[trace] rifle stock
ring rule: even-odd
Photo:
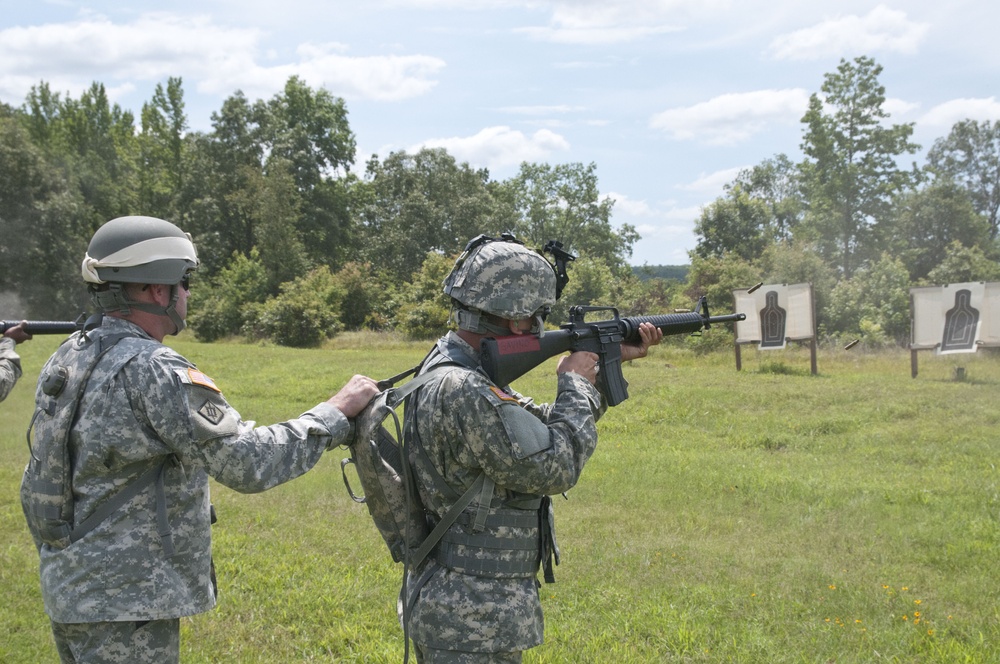
[[[484,339],[481,343],[481,365],[494,383],[500,386],[506,386],[550,358],[565,352],[588,351],[599,355],[598,388],[612,407],[628,398],[627,385],[621,370],[621,344],[640,340],[639,328],[642,323],[648,322],[661,329],[666,336],[698,333],[714,324],[745,320],[745,314],[739,313],[716,316],[709,316],[706,300],[702,297],[695,312],[620,318],[616,309],[607,307],[573,307],[570,312],[570,321],[558,330],[544,332],[539,335],[517,335]],[[611,311],[615,317],[609,320],[588,323],[584,319],[586,314],[596,311]]]

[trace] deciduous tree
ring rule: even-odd
[[[928,154],[929,168],[940,176],[952,179],[961,184],[969,191],[975,209],[987,218],[991,238],[996,238],[1000,229],[998,214],[1000,207],[1000,122],[965,120],[954,125],[947,137],[936,140]]]
[[[801,147],[806,157],[801,166],[802,183],[807,213],[803,222],[806,239],[814,242],[825,258],[847,278],[877,254],[872,227],[889,214],[893,197],[916,182],[916,170],[902,170],[897,163],[901,156],[915,152],[918,147],[909,140],[913,132],[913,124],[887,125],[888,113],[884,110],[885,90],[878,80],[883,68],[870,58],[862,56],[851,62],[842,59],[835,73],[826,74],[821,94],[812,94],[808,110],[802,119],[805,129]]]

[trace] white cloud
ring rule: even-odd
[[[410,148],[410,152],[418,150],[422,147],[443,147],[459,161],[467,161],[471,164],[491,168],[517,165],[524,161],[545,161],[555,152],[568,150],[570,146],[565,138],[547,129],[540,129],[530,136],[506,126],[487,127],[473,136],[430,139]]]
[[[585,110],[584,108],[579,106],[559,105],[538,105],[536,106],[512,106],[502,107],[498,109],[501,112],[523,115],[530,115],[537,116],[541,115],[562,114],[577,112]]]
[[[386,56],[350,57],[328,53],[311,57],[295,63],[266,67],[252,65],[241,71],[233,71],[203,79],[199,86],[200,90],[218,93],[223,93],[238,87],[251,96],[261,95],[280,90],[291,75],[298,75],[311,86],[326,88],[336,95],[350,99],[359,98],[383,101],[398,101],[423,95],[430,91],[437,83],[431,77],[446,65],[442,60],[427,56]]]
[[[707,5],[717,5],[719,2],[700,2],[697,6],[677,0],[565,0],[551,3],[552,12],[548,25],[525,27],[515,31],[537,40],[568,44],[603,44],[622,43],[683,30],[685,26],[681,21],[692,11],[703,11]]]
[[[702,174],[694,181],[684,185],[679,185],[678,189],[706,194],[721,195],[725,185],[732,183],[741,172],[749,168],[748,165],[720,170],[707,174]]]
[[[44,79],[57,90],[84,90],[99,71],[107,86],[133,85],[138,81],[159,81],[171,76],[179,76],[202,92],[227,95],[240,88],[250,96],[273,94],[281,89],[289,76],[297,73],[311,86],[324,87],[339,96],[393,101],[426,94],[436,83],[434,77],[445,65],[443,60],[423,55],[350,57],[343,54],[347,47],[340,43],[306,44],[299,47],[296,62],[263,66],[258,60],[275,60],[274,52],[262,51],[260,43],[265,35],[261,30],[220,26],[205,16],[182,16],[165,13],[148,13],[129,23],[115,23],[100,16],[74,22],[0,29],[0,95],[23,98],[29,87]]]
[[[654,216],[657,214],[645,200],[632,200],[627,195],[615,192],[608,192],[603,198],[611,199],[614,202],[612,210],[614,215],[620,213],[630,217],[647,217]]]
[[[935,106],[922,116],[918,122],[921,126],[925,125],[941,129],[948,130],[958,122],[969,119],[979,121],[993,121],[1000,122],[1000,103],[993,96],[986,98],[976,98],[956,99]]]
[[[725,94],[692,106],[670,109],[651,116],[650,127],[664,131],[673,140],[697,140],[716,145],[732,145],[746,140],[776,123],[793,124],[798,122],[808,107],[809,94],[805,89],[762,90],[744,93]]]
[[[887,98],[883,104],[882,108],[892,118],[909,115],[920,107],[919,103],[910,102],[896,98]]]
[[[909,55],[916,54],[918,46],[929,30],[929,24],[910,21],[905,12],[890,9],[880,4],[865,16],[852,15],[829,18],[814,26],[779,36],[772,41],[767,50],[774,59],[811,60],[855,54],[869,54],[880,51],[901,53]]]
[[[621,43],[676,31],[678,29],[665,26],[651,26],[630,25],[624,26],[567,27],[563,26],[535,27],[516,28],[515,32],[522,33],[536,40],[567,44],[587,44],[591,45]]]

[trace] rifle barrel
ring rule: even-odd
[[[741,321],[745,319],[745,314],[740,313],[717,316],[705,316],[697,312],[686,312],[682,313],[631,317],[621,319],[623,341],[636,341],[639,337],[638,330],[641,323],[648,322],[661,329],[665,335],[675,335],[698,332],[714,323],[721,323]]]
[[[26,321],[24,329],[28,334],[70,334],[82,328],[82,326],[79,322],[69,321],[29,321]],[[0,320],[0,333],[18,325],[22,321]]]

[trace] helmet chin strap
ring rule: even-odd
[[[122,317],[127,316],[133,309],[160,316],[167,316],[176,328],[170,334],[175,335],[180,333],[186,326],[186,321],[176,312],[176,305],[179,299],[179,285],[175,284],[171,286],[171,293],[170,300],[167,306],[160,306],[152,303],[135,301],[128,298],[126,291],[120,283],[112,283],[106,291],[92,291],[92,298],[95,303],[102,311],[109,312],[117,310]]]
[[[497,325],[489,321],[489,317],[482,312],[474,310],[456,307],[453,312],[456,323],[460,329],[477,334],[501,337],[513,334],[509,327]],[[532,317],[532,325],[529,334],[540,334],[544,328],[543,317],[538,314]]]

